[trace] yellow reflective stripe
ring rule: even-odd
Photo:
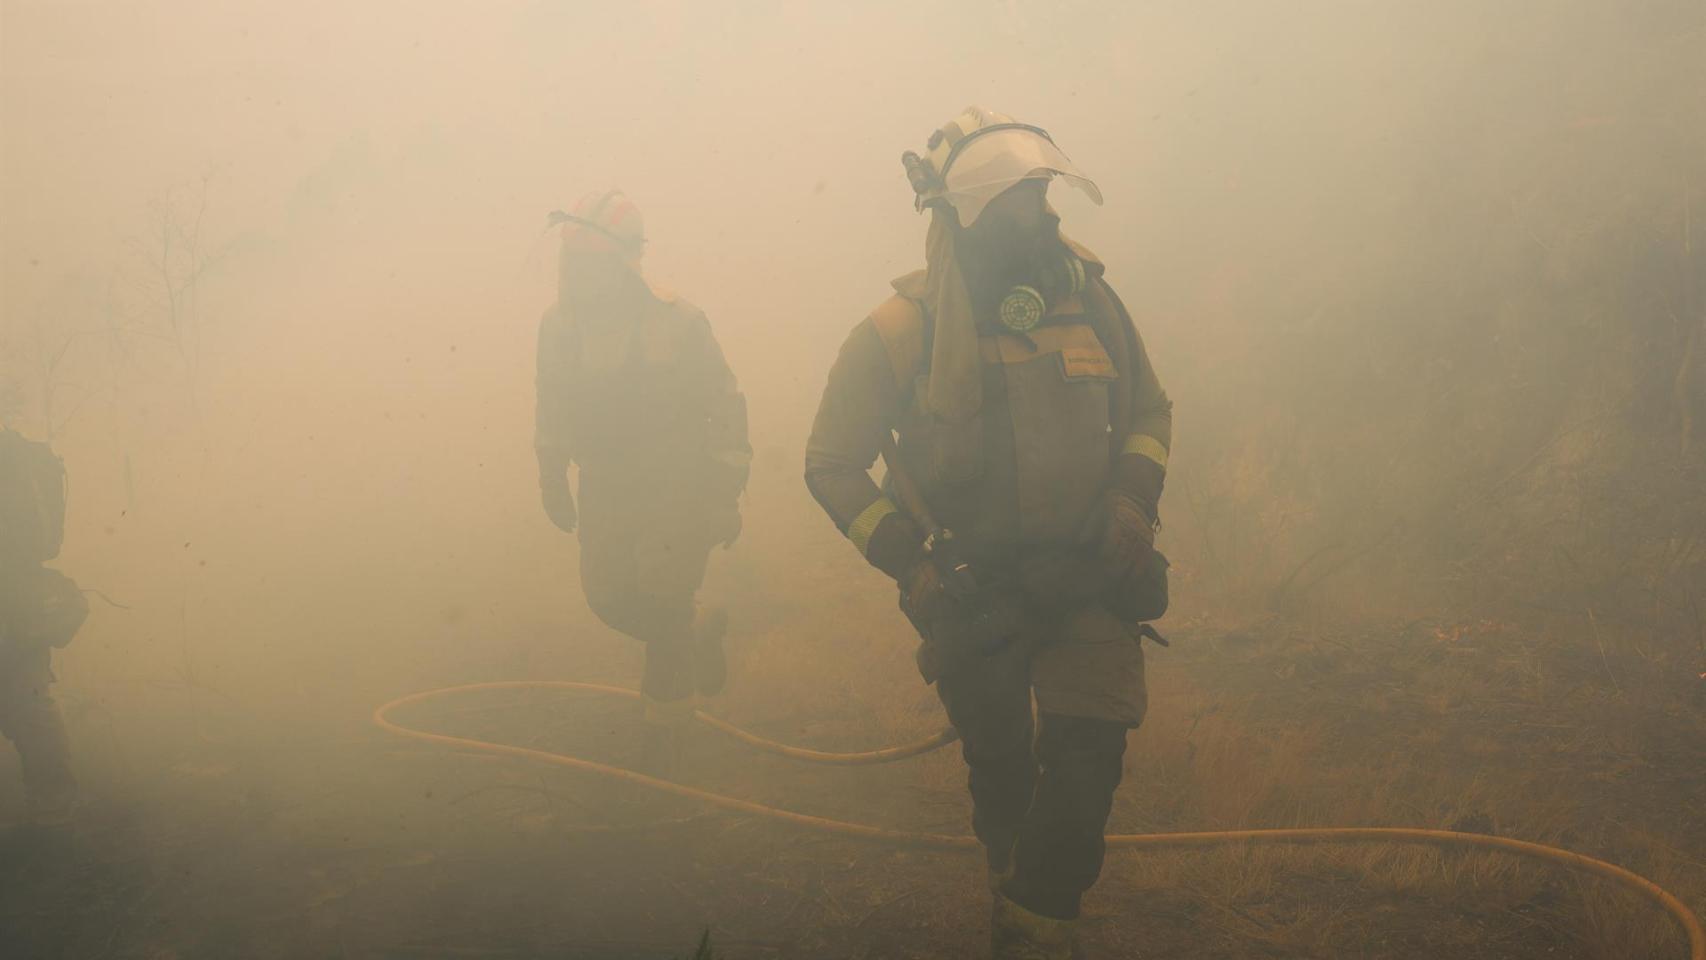
[[[896,506],[885,496],[881,496],[861,512],[848,527],[847,536],[863,556],[867,553],[871,537],[884,517],[897,511]]]
[[[1166,446],[1154,437],[1142,434],[1133,434],[1127,437],[1122,450],[1122,454],[1134,454],[1148,458],[1164,468],[1167,466],[1169,452]]]

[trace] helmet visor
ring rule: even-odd
[[[974,133],[964,141],[948,160],[943,195],[955,208],[963,226],[971,226],[990,200],[1025,179],[1061,177],[1082,191],[1098,206],[1103,202],[1099,188],[1044,134],[1035,128],[1014,124]]]

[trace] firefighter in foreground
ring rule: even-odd
[[[713,545],[731,546],[742,530],[738,501],[747,481],[750,459],[744,400],[703,312],[685,301],[654,291],[639,270],[645,240],[640,212],[620,191],[588,194],[571,212],[551,215],[562,226],[558,300],[540,320],[537,358],[536,449],[543,506],[550,520],[565,533],[579,533],[581,580],[588,605],[608,626],[646,644],[642,695],[646,720],[645,764],[654,773],[672,775],[697,695],[714,696],[725,685],[724,611],[695,601]],[[579,469],[579,509],[568,479],[571,462]]]
[[[868,561],[898,582],[901,608],[922,636],[917,662],[962,738],[977,835],[985,848],[993,891],[992,950],[996,958],[1069,958],[1081,899],[1101,872],[1106,821],[1121,773],[1127,731],[1140,725],[1147,705],[1141,639],[1166,606],[1166,562],[1153,545],[1171,433],[1171,409],[1133,324],[1092,254],[1063,237],[1045,194],[1051,179],[1066,180],[1100,203],[1100,193],[1040,129],[973,107],[930,137],[926,154],[903,157],[920,209],[930,210],[925,269],[894,280],[895,293],[851,332],[832,367],[808,444],[805,475],[812,494]],[[881,454],[889,468],[880,489],[867,472]]]
[[[51,651],[70,642],[87,615],[88,605],[74,581],[44,564],[58,555],[63,536],[65,500],[63,466],[46,444],[32,441],[9,429],[0,428],[0,732],[13,743],[20,757],[30,821],[41,827],[63,827],[71,821],[77,793],[63,718],[52,695]]]

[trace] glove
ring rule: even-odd
[[[543,507],[548,517],[555,526],[565,533],[573,533],[577,527],[578,516],[573,495],[566,477],[541,481],[541,492]]]
[[[1104,601],[1111,612],[1120,619],[1129,623],[1138,623],[1160,619],[1166,613],[1169,604],[1168,561],[1160,551],[1152,550],[1147,561],[1142,565],[1131,568],[1125,577],[1110,585],[1104,594]]]
[[[704,528],[710,536],[710,542],[721,546],[726,550],[732,547],[743,531],[743,518],[740,512],[739,500],[745,489],[749,475],[749,467],[744,463],[735,465],[720,457],[712,457],[706,463],[699,495],[705,519]]]
[[[737,506],[731,505],[712,521],[712,534],[713,542],[719,544],[726,550],[732,547],[743,531],[743,518]]]
[[[41,639],[51,646],[58,648],[66,646],[76,634],[88,616],[89,604],[73,580],[53,570],[53,588],[43,597],[39,627]]]
[[[901,592],[901,609],[921,631],[927,630],[949,599],[944,585],[934,563],[927,558],[920,557],[899,580]]]
[[[87,601],[73,580],[53,568],[42,567],[29,574],[23,588],[31,599],[6,626],[0,628],[0,648],[12,653],[20,653],[47,647],[63,647],[71,641],[86,619],[89,609]]]
[[[1127,494],[1113,490],[1108,494],[1105,504],[1105,518],[1100,550],[1100,557],[1108,574],[1115,580],[1124,579],[1131,571],[1146,568],[1154,549],[1154,521],[1138,502]]]
[[[901,581],[901,608],[924,638],[942,648],[947,656],[979,655],[988,656],[1017,631],[1021,618],[1019,602],[1013,591],[997,586],[984,586],[971,596],[957,599],[950,591],[935,563],[926,557],[916,562]]]

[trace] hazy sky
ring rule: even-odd
[[[592,190],[622,186],[647,215],[647,273],[707,309],[750,399],[758,459],[749,513],[756,539],[855,560],[816,514],[797,478],[803,432],[841,336],[886,294],[890,278],[920,265],[924,222],[913,210],[898,155],[973,102],[1049,127],[1108,203],[1057,191],[1067,230],[1100,251],[1178,404],[1177,468],[1188,483],[1192,463],[1229,448],[1227,426],[1273,409],[1276,350],[1331,306],[1354,334],[1328,344],[1351,359],[1342,369],[1325,356],[1314,401],[1342,409],[1332,391],[1370,332],[1418,321],[1412,306],[1449,287],[1487,244],[1591,224],[1621,193],[1598,182],[1541,192],[1581,159],[1635,143],[1664,158],[1663,122],[1699,125],[1699,99],[1676,96],[1667,52],[1704,45],[1700,31],[1670,33],[1678,4],[0,2],[0,339],[32,385],[31,332],[167,322],[158,266],[162,223],[188,224],[200,207],[195,373],[154,338],[130,341],[122,354],[83,336],[66,355],[59,440],[73,470],[74,527],[64,559],[102,584],[155,593],[165,547],[176,550],[169,598],[193,586],[227,626],[282,619],[316,594],[358,582],[378,619],[385,608],[491,591],[477,577],[566,577],[569,552],[537,515],[530,449],[534,324],[555,293],[545,214]],[[1189,531],[1184,486],[1171,493],[1175,531]],[[351,608],[327,611],[326,623],[349,621]]]

